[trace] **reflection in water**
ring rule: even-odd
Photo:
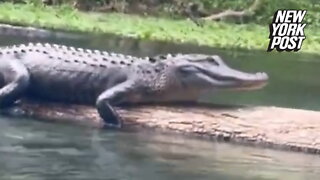
[[[254,180],[287,179],[293,180],[308,179],[318,179],[320,172],[320,160],[309,155],[268,150],[215,143],[183,137],[164,135],[148,132],[110,132],[58,124],[52,124],[29,120],[0,118],[0,179],[91,179],[160,179],[224,179],[233,180],[250,179]],[[270,85],[262,91],[237,93],[227,92],[216,95],[210,94],[205,99],[217,103],[241,104],[274,105],[320,110],[319,92],[320,94],[319,69],[320,61],[318,56],[293,53],[277,53],[269,54],[257,51],[225,51],[203,47],[198,47],[186,45],[180,46],[163,43],[141,42],[109,36],[105,37],[85,35],[69,39],[49,38],[45,39],[27,38],[8,36],[0,36],[0,45],[40,41],[58,43],[80,47],[106,50],[139,56],[152,55],[170,52],[220,54],[234,66],[244,70],[269,72],[271,79]]]
[[[178,178],[185,179],[253,179],[257,180],[272,179],[288,179],[292,180],[307,179],[316,179],[320,173],[320,160],[314,156],[295,153],[282,152],[255,148],[228,145],[215,143],[189,138],[165,135],[148,132],[109,132],[57,124],[46,123],[34,121],[9,119],[4,118],[0,122],[1,131],[0,136],[0,179],[109,179],[174,179]]]
[[[288,179],[292,180],[309,179],[316,179],[320,173],[320,160],[310,155],[269,150],[216,143],[177,136],[161,135],[149,132],[109,132],[57,124],[46,123],[35,121],[8,119],[3,118],[0,122],[1,131],[0,136],[0,179],[122,179],[164,179],[168,180],[177,178],[186,179],[224,179],[233,180],[250,179],[254,180],[277,179]]]

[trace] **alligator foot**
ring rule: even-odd
[[[104,120],[104,123],[103,128],[108,129],[118,129],[122,128],[122,121],[118,119],[116,120],[118,121],[117,124],[110,123]]]
[[[97,109],[101,117],[104,121],[104,127],[106,128],[110,128],[114,129],[115,128],[117,129],[122,127],[122,120],[116,111],[112,108],[110,104],[105,102],[103,105],[99,105],[98,104]]]
[[[122,121],[119,115],[118,114],[110,104],[114,105],[118,105],[122,103],[120,102],[123,102],[124,98],[129,96],[133,91],[133,87],[136,87],[133,85],[134,81],[126,81],[124,82],[119,84],[111,88],[106,90],[102,93],[101,93],[97,99],[96,104],[97,109],[100,115],[104,120],[106,125],[104,126],[108,127],[117,128],[121,128],[122,126]]]

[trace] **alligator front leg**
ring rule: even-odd
[[[122,100],[131,93],[133,88],[133,84],[130,82],[125,82],[106,90],[97,98],[96,105],[99,115],[101,116],[104,121],[106,126],[109,127],[115,128],[119,128],[122,126],[122,122],[121,118],[111,105],[117,105],[124,101]]]
[[[26,90],[28,88],[29,82],[30,76],[29,78],[29,73],[27,69],[22,63],[17,60],[11,59],[1,59],[0,66],[1,87],[0,90],[0,108],[4,108],[9,106],[13,104]]]

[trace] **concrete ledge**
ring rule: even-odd
[[[180,106],[182,105],[162,106],[145,106],[140,106],[120,108],[117,110],[124,119],[124,128],[136,128],[155,129],[167,132],[175,132],[181,134],[204,137],[212,139],[242,144],[279,149],[317,154],[320,154],[320,112],[276,107],[235,107],[204,105]],[[96,111],[93,107],[74,105],[66,105],[50,103],[44,103],[25,101],[16,107],[9,110],[5,110],[3,113],[10,116],[19,116],[28,117],[55,122],[74,123],[101,128],[103,123]]]

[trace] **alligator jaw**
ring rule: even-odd
[[[260,89],[266,86],[269,78],[267,74],[263,72],[258,72],[260,73],[252,74],[248,74],[248,79],[238,79],[239,83],[234,88],[233,86],[232,90],[255,90]]]
[[[205,73],[207,77],[213,79],[212,84],[213,86],[221,89],[236,90],[253,90],[260,89],[267,85],[269,79],[268,75],[264,72],[252,73],[248,73],[235,70],[234,70],[230,68],[225,72],[229,72],[225,74],[226,75],[217,73],[211,74],[213,73],[207,72]]]

